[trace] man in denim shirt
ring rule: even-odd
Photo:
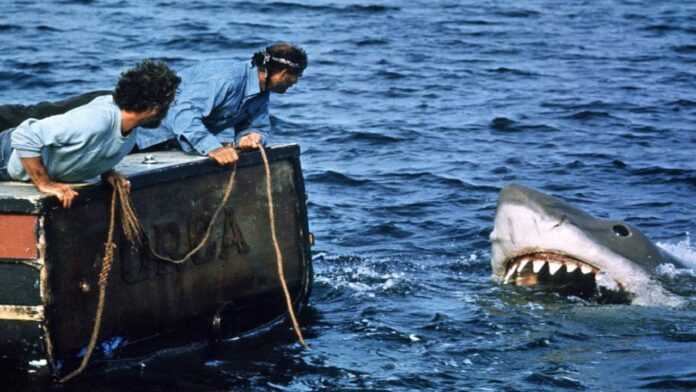
[[[232,146],[222,144],[237,142],[237,146],[243,149],[257,148],[259,144],[266,145],[270,129],[269,112],[269,92],[284,94],[301,76],[307,65],[307,56],[303,50],[281,42],[253,55],[251,64],[227,60],[210,61],[182,70],[179,74],[182,79],[176,98],[160,127],[156,129],[140,129],[137,135],[137,145],[142,150],[176,139],[183,151],[211,157],[220,165],[235,163],[239,158]]]

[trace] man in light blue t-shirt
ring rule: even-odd
[[[157,128],[172,102],[181,79],[163,62],[144,61],[121,75],[113,95],[99,96],[87,104],[64,113],[39,120],[28,119],[16,127],[0,133],[0,181],[12,180],[33,182],[40,191],[57,196],[65,208],[70,207],[77,193],[67,183],[81,181],[101,175],[103,179],[114,185],[116,180],[129,185],[124,177],[112,168],[127,155],[135,144],[136,139],[133,131],[136,127]]]
[[[139,129],[137,136],[137,144],[140,149],[146,149],[176,140],[183,151],[210,157],[220,164],[231,164],[239,158],[233,147],[223,145],[236,142],[238,147],[245,149],[255,148],[260,144],[266,145],[270,130],[269,109],[269,92],[282,94],[298,81],[307,65],[307,54],[301,49],[285,43],[278,43],[254,54],[250,63],[227,60],[208,61],[180,71],[182,82],[169,112],[158,129]]]

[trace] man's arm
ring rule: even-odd
[[[202,120],[204,116],[209,114],[212,109],[212,105],[206,104],[204,108],[195,106],[190,102],[184,102],[173,107],[169,110],[172,121],[171,128],[180,144],[187,144],[199,154],[203,156],[207,156],[213,151],[223,146],[211,132],[207,129]]]
[[[52,181],[49,176],[40,156],[36,157],[20,158],[21,163],[32,181],[39,191],[54,195],[61,201],[64,208],[69,208],[78,193],[72,189],[69,185],[62,183]]]
[[[225,98],[230,90],[234,90],[235,85],[233,81],[217,78],[213,75],[208,75],[209,79],[201,80],[204,75],[198,75],[198,79],[189,80],[186,86],[177,97],[176,101],[169,111],[170,126],[180,144],[187,144],[201,155],[210,157],[220,164],[227,164],[236,161],[237,157],[233,150],[223,147],[222,143],[209,131],[203,122],[203,118],[210,115],[217,108],[224,104]]]
[[[187,143],[201,155],[210,157],[222,166],[236,162],[238,159],[237,153],[232,148],[224,147],[221,143],[207,128],[202,121],[204,114],[209,115],[217,104],[221,104],[220,93],[214,96],[204,97],[198,96],[198,89],[187,96],[181,98],[181,103],[177,103],[174,107],[170,109],[170,116],[172,116],[172,132],[177,135],[178,143]]]
[[[271,127],[270,122],[269,110],[268,112],[269,101],[267,100],[259,108],[249,120],[247,125],[237,136],[238,143],[237,144],[239,148],[246,149],[257,148],[259,143],[266,146]]]

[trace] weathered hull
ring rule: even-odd
[[[117,249],[109,279],[99,341],[132,341],[168,333],[200,339],[239,336],[283,317],[286,311],[278,276],[269,223],[264,168],[258,152],[243,154],[237,168],[236,184],[229,200],[215,222],[207,245],[181,266],[157,259],[144,249],[133,249],[122,237],[120,227],[116,232]],[[0,235],[0,337],[0,356],[27,359],[46,358],[52,367],[68,372],[77,365],[77,355],[87,344],[93,327],[98,295],[98,278],[109,221],[110,186],[92,183],[79,190],[80,197],[70,209],[60,208],[55,199],[31,194],[31,188],[15,190],[0,200],[1,221],[11,223]],[[151,245],[160,254],[175,258],[183,256],[201,240],[214,211],[222,199],[231,171],[204,159],[187,157],[179,152],[153,153],[160,164],[142,165],[143,155],[130,155],[119,169],[128,175],[132,183],[131,197]],[[311,287],[312,273],[304,189],[297,145],[288,145],[267,150],[271,166],[277,235],[284,263],[284,274],[296,307],[306,301]]]

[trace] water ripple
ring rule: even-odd
[[[272,97],[271,142],[296,142],[301,145],[311,230],[318,241],[313,248],[315,273],[314,293],[299,319],[312,350],[301,351],[288,324],[279,324],[259,336],[226,343],[215,352],[203,350],[164,356],[79,379],[77,389],[100,391],[137,389],[160,390],[574,390],[693,389],[696,312],[696,288],[693,275],[664,268],[656,279],[689,302],[683,309],[599,305],[538,290],[498,285],[491,277],[491,233],[498,191],[508,182],[517,182],[548,192],[600,216],[627,220],[669,248],[695,230],[696,190],[694,67],[694,1],[517,2],[513,5],[470,1],[355,1],[303,0],[218,2],[210,0],[136,2],[132,0],[94,1],[6,1],[1,15],[0,104],[39,102],[112,86],[121,71],[144,58],[164,59],[177,69],[213,58],[235,58],[246,62],[252,53],[275,41],[291,41],[307,49],[310,64],[299,83],[289,91]],[[688,242],[676,247],[688,258],[696,247]]]

